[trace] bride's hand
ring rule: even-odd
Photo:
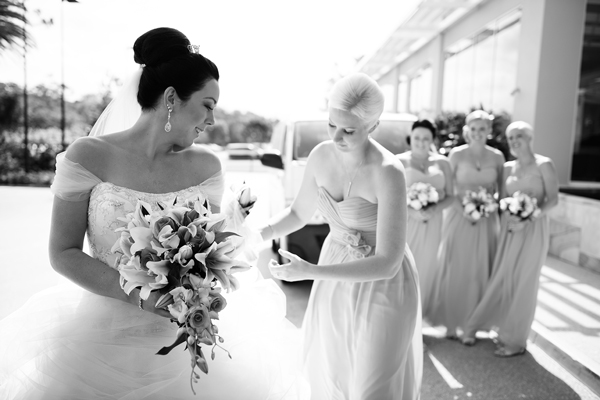
[[[156,308],[155,306],[158,301],[162,295],[159,290],[153,290],[150,294],[147,300],[142,300],[142,307],[144,311],[150,312],[170,319],[174,318],[169,312],[168,310],[161,308]],[[139,291],[138,294],[139,296]]]
[[[289,259],[290,263],[279,264],[274,260],[270,260],[268,265],[270,271],[273,276],[279,279],[291,282],[308,279],[311,278],[305,273],[311,264],[294,254],[282,249],[279,249],[279,254],[283,257]]]

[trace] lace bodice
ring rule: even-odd
[[[200,184],[195,186],[174,192],[162,193],[146,193],[115,185],[109,182],[103,182],[84,167],[67,159],[62,152],[57,158],[56,176],[51,188],[55,196],[67,201],[83,201],[89,198],[88,213],[87,236],[89,246],[93,257],[114,268],[117,255],[112,253],[111,249],[120,234],[113,231],[126,224],[118,219],[134,210],[138,200],[144,201],[150,204],[154,209],[158,209],[158,202],[172,203],[175,197],[186,199],[206,198],[214,206],[220,206],[224,188],[223,176],[220,171]]]
[[[141,192],[117,186],[111,183],[103,182],[95,186],[91,193],[88,209],[88,224],[87,231],[88,243],[93,257],[114,268],[117,255],[112,253],[111,249],[121,233],[114,233],[116,229],[126,224],[118,219],[133,211],[139,199],[151,205],[153,209],[158,209],[157,202],[172,203],[175,198],[192,199],[203,197],[207,197],[210,203],[219,205],[220,199],[220,193],[214,193],[214,186],[218,185],[221,175],[213,177],[199,185],[175,192],[158,194]]]

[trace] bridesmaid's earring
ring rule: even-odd
[[[168,107],[168,118],[167,123],[166,123],[164,128],[165,132],[169,132],[171,131],[171,127],[170,118],[172,110],[171,107]]]

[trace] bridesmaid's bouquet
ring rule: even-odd
[[[415,182],[408,188],[407,193],[407,200],[408,206],[417,211],[424,210],[429,207],[433,205],[438,203],[439,199],[439,195],[437,191],[431,184],[422,182]]]
[[[517,191],[512,196],[504,198],[500,200],[500,209],[504,212],[519,218],[522,221],[533,219],[538,217],[542,214],[537,204],[537,199],[521,191]]]
[[[250,193],[248,187],[243,187],[234,207],[226,207],[232,212],[212,213],[207,198],[188,200],[176,198],[169,204],[157,203],[159,210],[154,211],[148,203],[139,200],[133,212],[120,219],[127,226],[114,230],[121,234],[111,251],[121,254],[116,263],[120,275],[120,285],[128,295],[134,288],[140,288],[140,298],[146,300],[152,291],[159,290],[162,295],[154,307],[167,309],[179,327],[174,343],[159,350],[157,354],[164,355],[184,342],[192,359],[191,387],[194,393],[193,383],[201,377],[194,371],[197,366],[203,373],[208,373],[208,365],[201,345],[212,346],[211,359],[215,357],[214,348],[224,341],[214,323],[227,303],[221,292],[235,290],[239,287],[239,282],[233,274],[251,268],[248,263],[238,258],[244,249],[244,238],[235,232],[239,227],[232,223],[236,212],[245,216],[256,200]]]
[[[476,222],[483,218],[489,217],[492,214],[497,211],[498,205],[492,194],[488,192],[485,188],[481,187],[476,191],[467,190],[462,200],[463,211],[464,215],[469,216],[472,220]]]

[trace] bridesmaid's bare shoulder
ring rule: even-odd
[[[411,155],[412,152],[409,150],[407,151],[396,155],[397,158],[401,161],[405,168],[409,166]]]

